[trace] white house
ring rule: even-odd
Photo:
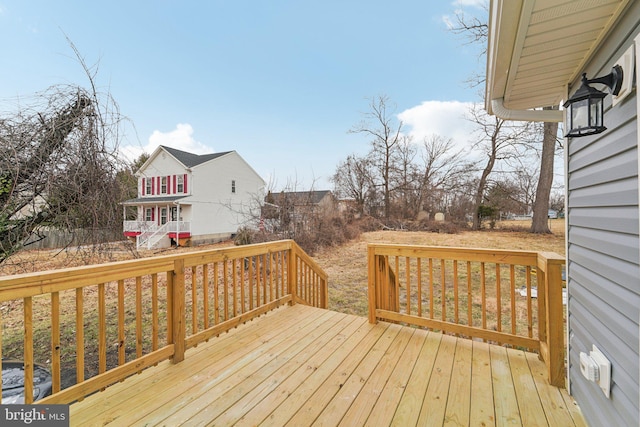
[[[124,202],[124,234],[131,239],[135,238],[138,247],[168,247],[173,244],[194,245],[214,242],[228,238],[254,217],[254,210],[263,196],[265,182],[237,152],[233,151],[199,155],[160,145],[136,173],[138,180],[138,197]],[[132,216],[133,210],[136,220],[126,220]]]

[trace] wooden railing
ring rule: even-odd
[[[0,278],[0,356],[24,360],[25,404],[33,401],[33,363],[45,363],[52,373],[53,394],[37,403],[71,403],[166,359],[177,363],[184,359],[186,349],[284,304],[300,303],[327,308],[327,274],[291,240],[178,254]]]
[[[368,248],[368,276],[369,320],[374,324],[378,319],[423,327],[463,336],[537,351],[547,365],[549,383],[558,386],[564,385],[564,333],[562,283],[562,269],[564,258],[554,253],[438,247],[371,244]],[[532,298],[533,291],[537,292],[537,298]]]

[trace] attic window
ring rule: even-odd
[[[237,181],[233,180],[231,182],[231,191],[232,193],[236,193],[236,182]]]

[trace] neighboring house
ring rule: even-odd
[[[313,191],[287,192],[273,193],[269,192],[265,198],[265,204],[262,214],[263,218],[279,221],[279,226],[286,228],[289,226],[301,227],[306,225],[312,217],[321,214],[333,214],[337,213],[338,205],[338,201],[330,190]]]
[[[139,247],[167,247],[173,244],[187,245],[209,243],[226,239],[258,214],[252,211],[262,198],[265,182],[235,151],[198,155],[160,145],[136,173],[138,180],[138,197],[122,203],[125,211],[124,234],[131,239],[135,238]],[[133,208],[136,220],[126,220]]]
[[[533,108],[560,105],[577,91],[583,72],[590,79],[608,74],[617,63],[623,70],[622,88],[618,96],[608,95],[604,98],[604,132],[588,136],[569,138],[565,141],[566,203],[568,298],[567,342],[568,387],[591,426],[638,426],[640,422],[640,251],[639,180],[638,175],[639,153],[638,111],[640,104],[637,90],[640,50],[640,1],[616,0],[586,2],[575,0],[492,0],[490,6],[486,99],[486,107],[489,112],[505,119],[536,121],[563,121],[563,111],[532,111]],[[607,371],[601,369],[598,381],[588,379],[581,371],[581,365],[586,368],[593,362],[588,358],[594,345],[611,364],[611,382],[602,381]],[[610,93],[603,85],[594,82],[591,87]]]

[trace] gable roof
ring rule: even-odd
[[[615,0],[587,2],[580,0],[491,0],[490,6],[486,82],[486,109],[491,113],[503,117],[511,111],[521,111],[533,108],[558,105],[567,95],[567,86],[578,80],[586,63],[603,41],[607,33],[611,30],[632,0]]]
[[[193,167],[206,162],[213,159],[220,157],[227,154],[231,152],[231,151],[217,153],[213,153],[201,155],[191,153],[180,150],[162,145],[158,148],[161,148],[167,152],[175,158],[186,167]]]

